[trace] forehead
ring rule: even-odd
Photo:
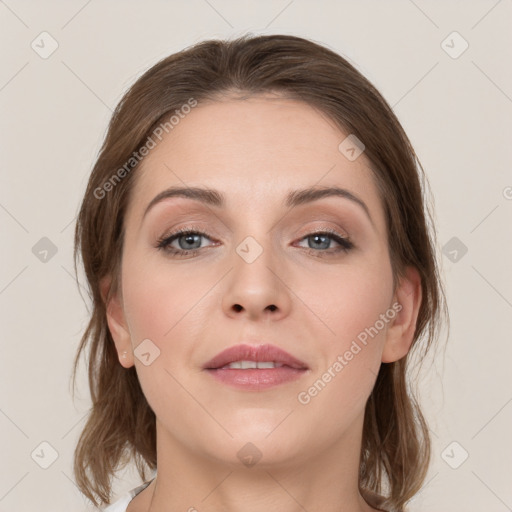
[[[253,206],[275,200],[281,205],[283,197],[291,190],[316,186],[340,186],[362,196],[372,211],[379,208],[379,198],[372,171],[364,154],[351,162],[338,148],[347,136],[323,113],[304,102],[267,95],[242,99],[228,98],[213,102],[201,103],[181,118],[146,157],[138,167],[130,213],[140,218],[149,201],[169,186],[203,186],[221,191],[226,197],[226,207],[237,208],[250,201]]]

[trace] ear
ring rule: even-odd
[[[401,278],[393,299],[392,308],[397,313],[388,327],[386,338],[381,360],[385,363],[397,361],[407,354],[411,346],[416,328],[416,324],[422,299],[421,279],[418,270],[411,266],[406,268],[406,273],[405,277]]]
[[[107,304],[107,295],[112,283],[112,276],[106,276],[100,282],[100,290],[103,301],[106,307],[106,314],[108,326],[116,347],[121,365],[128,368],[134,365],[133,354],[130,333],[125,318],[122,302],[118,292],[111,296]]]

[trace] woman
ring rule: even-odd
[[[430,444],[427,425],[409,389],[406,372],[413,349],[425,354],[435,340],[444,300],[422,189],[423,171],[401,126],[380,93],[344,58],[316,43],[292,35],[245,36],[233,41],[206,41],[164,59],[139,78],[118,105],[87,187],[76,226],[75,257],[80,253],[92,294],[93,312],[75,359],[75,373],[80,354],[89,349],[88,368],[93,406],[75,452],[75,478],[82,492],[97,505],[110,504],[113,473],[133,458],[144,482],[106,509],[110,512],[312,510],[357,512],[402,510],[421,487],[429,466]]]

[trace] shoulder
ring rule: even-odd
[[[106,507],[107,508],[99,509],[103,512],[126,512],[127,507],[129,503],[134,497],[130,493],[126,493],[120,498],[115,502]]]
[[[103,512],[126,512],[128,506],[132,499],[143,490],[150,484],[152,480],[150,480],[132,489],[121,496],[118,500],[104,508],[99,510]]]

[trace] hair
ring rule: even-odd
[[[139,161],[133,157],[163,120],[193,99],[199,103],[232,97],[236,93],[247,95],[275,94],[310,105],[335,123],[344,134],[353,134],[365,144],[364,154],[370,164],[385,212],[389,251],[395,287],[408,266],[416,267],[421,278],[421,302],[411,348],[407,355],[395,362],[382,363],[373,389],[366,404],[359,466],[359,490],[369,504],[391,511],[403,511],[406,504],[422,487],[430,462],[431,444],[427,423],[409,387],[406,371],[413,351],[423,348],[421,359],[437,339],[443,313],[447,314],[442,283],[436,258],[436,234],[429,205],[424,198],[426,177],[412,146],[392,109],[372,84],[343,57],[318,43],[291,35],[246,35],[232,40],[206,40],[166,57],[147,70],[126,92],[114,111],[103,143],[89,179],[76,222],[74,260],[76,273],[78,254],[82,257],[92,308],[91,316],[76,353],[73,372],[73,393],[80,354],[88,349],[87,369],[92,405],[74,454],[74,473],[78,487],[93,503],[110,503],[113,477],[118,469],[133,460],[141,478],[146,481],[145,469],[156,470],[156,418],[143,393],[134,366],[127,369],[121,365],[107,324],[106,305],[120,285],[120,272],[124,233],[124,214],[129,202]],[[105,298],[101,293],[100,280],[108,275],[113,280]]]

